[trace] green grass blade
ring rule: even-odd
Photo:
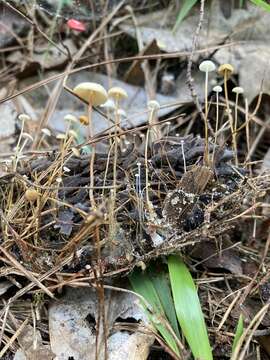
[[[163,308],[166,316],[170,324],[178,338],[180,338],[180,334],[176,314],[174,304],[167,274],[164,270],[159,272],[155,271],[154,266],[149,268],[149,275],[151,279],[154,286]]]
[[[244,330],[244,325],[243,316],[241,313],[238,321],[234,338],[232,349],[232,353],[234,352],[239,340],[242,335]]]
[[[260,0],[250,0],[251,2],[269,12],[270,12],[270,6],[266,1]]]
[[[206,327],[197,291],[194,282],[190,273],[183,261],[177,256],[171,255],[168,259],[168,264],[173,297],[178,320],[183,333],[189,345],[195,359],[206,360],[213,360],[212,353],[209,341]]]
[[[177,17],[176,22],[173,28],[173,32],[175,32],[182,21],[185,18],[192,8],[197,2],[197,0],[185,0],[179,12]]]
[[[140,295],[151,305],[152,309],[151,308],[152,314],[144,307],[149,318],[153,325],[162,336],[165,341],[170,348],[179,356],[179,350],[175,340],[172,334],[160,320],[160,318],[166,319],[164,310],[161,302],[155,288],[153,283],[147,273],[143,273],[138,270],[134,270],[132,274],[129,277],[130,282],[134,291]]]

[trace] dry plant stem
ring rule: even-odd
[[[270,304],[268,303],[262,307],[254,317],[247,328],[244,331],[238,342],[234,352],[230,360],[244,360],[251,340],[254,333],[260,324],[267,312],[268,312]],[[243,349],[240,354],[240,352],[241,348],[244,343],[245,342]]]
[[[174,52],[167,54],[162,54],[144,55],[131,57],[119,58],[104,61],[89,65],[82,66],[75,69],[69,70],[65,70],[63,73],[51,76],[48,79],[42,80],[32,85],[28,86],[23,89],[8,96],[0,100],[0,104],[12,99],[29,91],[32,91],[38,88],[56,80],[66,77],[70,74],[73,74],[83,70],[95,69],[94,68],[109,64],[130,62],[134,60],[143,61],[147,59],[150,60],[178,58],[181,56],[189,56],[191,52]],[[200,54],[209,53],[209,51],[213,51],[222,48],[227,48],[242,42],[233,42],[222,45],[210,47],[194,51],[193,54]],[[75,60],[74,63],[78,62],[80,60]],[[110,16],[114,15],[115,13],[110,15]]]
[[[17,330],[13,335],[8,342],[3,348],[0,352],[0,358],[4,358],[3,357],[6,352],[18,337],[24,329],[27,324],[29,320],[29,318],[26,318],[22,324],[21,324]]]
[[[120,130],[120,118],[118,113],[119,105],[119,101],[120,100],[116,99],[115,116],[115,122],[114,143],[114,148],[113,169],[113,188],[111,192],[111,196],[112,196],[111,200],[110,217],[114,216],[114,212],[116,200],[116,195],[117,175],[117,170],[118,150],[118,139],[117,132],[119,128]],[[115,235],[116,226],[116,222],[114,220],[112,224],[110,224],[111,230],[111,239],[113,239]]]
[[[12,264],[24,274],[27,278],[33,282],[49,296],[49,297],[54,298],[54,295],[37,279],[28,271],[11,255],[10,255],[8,251],[1,246],[0,247],[0,251],[5,255],[8,260],[12,262]]]
[[[196,92],[193,85],[194,81],[191,74],[193,58],[197,44],[197,43],[199,36],[204,17],[204,10],[205,0],[200,0],[200,16],[198,24],[193,37],[192,44],[192,49],[190,53],[187,55],[189,56],[187,68],[187,82],[191,95],[200,115],[202,119],[204,119],[204,115]]]
[[[108,15],[104,19],[96,30],[94,30],[79,50],[73,57],[67,66],[66,70],[59,76],[60,80],[56,85],[53,91],[53,93],[48,102],[45,109],[44,114],[40,122],[39,126],[39,130],[33,144],[33,148],[35,148],[37,144],[38,140],[39,133],[41,128],[45,127],[51,115],[54,111],[62,89],[66,82],[69,74],[73,72],[72,69],[74,66],[80,59],[83,55],[85,51],[89,48],[93,41],[96,37],[111,20],[123,5],[125,0],[123,0],[118,3]]]
[[[104,198],[104,194],[106,187],[106,181],[109,168],[111,152],[114,146],[111,140],[111,137],[110,140],[110,147],[108,153],[106,164],[105,172],[104,175],[102,191],[102,198]]]
[[[149,122],[149,126],[147,130],[146,138],[145,143],[145,168],[146,188],[145,190],[146,194],[146,203],[148,208],[148,212],[153,220],[155,216],[153,211],[153,207],[150,201],[149,196],[149,175],[148,158],[148,154],[149,136],[150,138],[150,143],[151,145],[153,141],[155,136],[150,134],[154,132],[155,127],[153,128],[152,129],[152,125],[154,125],[154,120],[156,112],[156,110],[155,109],[151,109],[150,113]],[[157,135],[157,139],[160,139],[161,133],[159,129],[159,127],[157,127],[158,131]]]
[[[240,290],[235,297],[231,302],[224,315],[222,319],[219,324],[217,331],[220,331],[223,325],[226,321],[234,306],[239,298],[241,294]]]
[[[96,254],[98,267],[99,271],[99,279],[97,283],[98,284],[97,289],[99,300],[98,318],[99,320],[98,325],[100,331],[100,318],[102,321],[103,328],[104,344],[104,350],[105,360],[107,360],[108,356],[107,341],[107,326],[106,322],[105,303],[105,297],[103,283],[102,273],[101,256],[100,241],[100,237],[99,226],[96,226],[95,229]],[[97,336],[97,344],[98,342],[98,334]],[[98,348],[96,348],[96,356],[97,352]],[[99,359],[98,355],[97,360]]]

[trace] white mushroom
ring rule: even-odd
[[[205,154],[204,158],[206,165],[208,165],[209,159],[208,160],[209,153],[208,146],[209,148],[208,139],[208,74],[216,69],[216,67],[214,63],[210,60],[204,60],[199,66],[200,71],[204,72],[205,74],[205,114],[204,118],[205,126]]]
[[[109,97],[113,98],[116,102],[116,103],[123,99],[128,98],[128,95],[126,91],[120,87],[113,87],[109,89],[108,93]]]
[[[89,104],[93,106],[98,106],[106,102],[108,95],[106,91],[102,85],[96,83],[90,82],[85,82],[78,84],[73,90],[74,93]]]

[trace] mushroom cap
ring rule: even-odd
[[[224,64],[220,65],[218,69],[218,73],[223,76],[224,76],[225,72],[230,76],[233,73],[234,69],[232,65],[230,64]]]
[[[41,131],[44,135],[49,136],[51,136],[51,131],[47,128],[42,128]]]
[[[106,102],[108,95],[106,91],[102,85],[96,83],[90,82],[85,82],[78,84],[73,90],[74,93],[82,99],[89,103],[90,103],[90,101],[93,106],[97,106],[102,104]]]
[[[158,101],[154,100],[150,100],[149,102],[148,100],[147,106],[149,110],[156,110],[160,109],[160,105]]]
[[[239,94],[243,94],[244,93],[244,89],[243,88],[238,86],[239,87],[234,87],[232,90],[233,93]]]
[[[68,122],[78,123],[78,120],[76,116],[75,118],[75,116],[71,114],[68,114],[64,116],[64,120]]]
[[[220,85],[216,85],[213,89],[213,91],[217,93],[222,92],[222,87]]]
[[[80,115],[82,116],[79,116],[79,120],[81,124],[87,126],[85,125],[89,125],[89,120],[88,116],[84,115]]]
[[[202,62],[199,66],[199,70],[203,72],[211,72],[215,70],[216,68],[216,67],[213,61],[209,60],[206,60]]]
[[[64,134],[60,134],[62,133],[59,134],[55,137],[59,140],[63,140],[66,139],[66,135]]]
[[[77,132],[73,130],[69,130],[68,135],[75,138],[76,140],[78,137],[78,136]]]
[[[32,142],[33,142],[33,137],[29,134],[25,132],[24,131],[21,135],[22,138],[29,140]]]
[[[37,200],[39,196],[39,194],[34,188],[31,188],[27,189],[25,193],[25,197],[28,201],[33,202]]]
[[[128,97],[128,95],[126,91],[120,87],[113,87],[109,89],[108,93],[109,97],[110,97],[114,99],[120,100]]]
[[[32,118],[28,115],[24,113],[22,113],[18,115],[18,119],[23,122],[26,121],[32,120],[30,119]]]

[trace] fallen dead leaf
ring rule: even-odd
[[[81,289],[77,288],[68,290],[67,294],[59,301],[52,303],[49,309],[50,340],[52,349],[57,356],[57,360],[65,360],[70,357],[82,360],[95,360],[96,328],[96,322],[98,310],[98,303],[96,293],[91,289]],[[140,308],[136,305],[136,297],[130,294],[122,293],[114,293],[106,291],[106,309],[107,317],[106,321],[109,334],[108,342],[109,360],[140,360],[147,359],[149,352],[149,347],[154,342],[154,337],[140,332],[130,333],[127,331],[118,331],[113,328],[115,321],[120,318],[125,319],[133,318],[136,321],[147,322],[144,314]],[[103,345],[98,359],[102,360],[104,356]]]

